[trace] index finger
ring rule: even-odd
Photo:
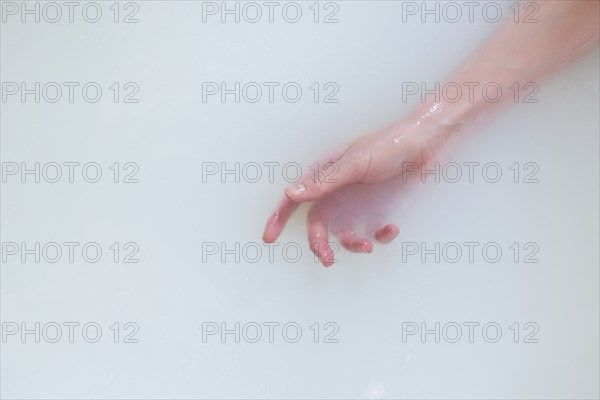
[[[263,241],[266,243],[273,243],[280,235],[289,219],[294,212],[299,207],[300,203],[294,202],[286,197],[280,203],[276,210],[268,219],[263,235]]]

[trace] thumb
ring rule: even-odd
[[[318,174],[315,171],[314,176],[304,181],[290,186],[285,189],[285,195],[291,200],[295,202],[305,202],[317,200],[349,184],[359,182],[364,174],[359,162],[352,157],[346,156],[342,156],[338,161],[326,163]]]

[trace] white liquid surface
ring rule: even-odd
[[[201,2],[139,2],[138,24],[114,24],[108,3],[101,3],[105,13],[100,23],[22,23],[10,18],[1,28],[1,81],[6,82],[99,82],[105,92],[99,103],[39,102],[11,100],[1,104],[1,162],[99,162],[104,176],[96,185],[84,182],[79,172],[74,183],[20,183],[17,176],[2,184],[2,242],[99,242],[104,252],[99,263],[85,263],[77,251],[75,263],[22,262],[14,255],[1,268],[1,321],[22,323],[79,322],[74,343],[68,343],[66,327],[58,344],[11,336],[1,346],[1,397],[6,398],[233,398],[526,397],[591,398],[599,396],[598,152],[599,147],[598,48],[540,87],[536,103],[514,105],[488,123],[477,125],[475,133],[449,154],[451,161],[501,164],[504,177],[497,183],[484,182],[479,168],[476,181],[429,183],[410,193],[392,217],[402,230],[396,241],[367,255],[338,252],[339,262],[328,270],[315,262],[306,244],[305,207],[290,220],[271,261],[261,239],[264,224],[287,184],[278,167],[273,184],[265,176],[256,183],[202,179],[202,163],[296,162],[306,168],[329,148],[402,118],[419,100],[402,101],[402,82],[441,82],[500,26],[477,17],[475,23],[422,23],[416,16],[403,23],[400,2],[339,1],[338,24],[313,23],[308,2],[301,4],[306,16],[297,24],[286,23],[277,12],[275,23],[219,23],[217,16],[203,23]],[[304,90],[300,102],[202,102],[202,82],[298,82]],[[465,255],[456,263],[413,256],[402,262],[403,243],[497,242],[504,254],[497,264],[483,261],[480,245],[471,264]],[[258,262],[211,256],[202,261],[202,242],[256,243],[264,249]],[[256,343],[215,335],[202,340],[203,321],[263,325],[263,337]],[[414,335],[403,341],[402,332],[407,322],[463,325],[463,336],[457,343]],[[110,244],[137,242],[139,264],[114,263]],[[113,103],[111,83],[138,83],[138,104]],[[113,183],[112,163],[130,163],[139,165],[136,184]],[[336,82],[338,103],[314,103],[310,84]],[[103,338],[95,345],[82,339],[81,325],[96,321],[103,329]],[[290,321],[299,324],[304,332],[298,343],[286,343],[280,328]],[[286,262],[281,253],[284,243],[298,242],[304,254],[298,263]],[[498,343],[484,341],[480,328],[491,321],[503,328]],[[123,343],[123,324],[130,321],[139,325],[138,343]],[[528,161],[539,166],[538,183],[522,183]],[[324,343],[326,322],[338,324],[337,343]],[[523,343],[527,321],[537,324],[536,343]],[[538,245],[537,263],[523,263],[529,241]],[[280,323],[270,344],[265,322]],[[480,323],[471,344],[465,322]],[[514,183],[511,167],[517,161],[522,168],[518,183]],[[119,343],[113,343],[113,322],[121,323]],[[509,247],[517,241],[521,248],[517,264]],[[513,323],[519,322],[519,343],[514,343]],[[320,322],[318,343],[314,343],[313,323]]]

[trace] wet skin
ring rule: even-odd
[[[499,102],[492,102],[482,97],[482,91],[475,91],[473,97],[465,96],[452,103],[443,100],[422,104],[400,121],[387,128],[359,137],[348,148],[321,165],[321,172],[285,189],[285,196],[267,222],[263,235],[264,242],[271,243],[277,240],[289,219],[302,202],[314,202],[307,215],[309,246],[324,266],[331,266],[334,261],[333,250],[329,244],[329,232],[333,234],[348,251],[360,253],[372,253],[373,239],[381,243],[391,243],[400,231],[397,225],[386,222],[387,213],[396,197],[402,196],[407,186],[407,173],[414,177],[414,166],[426,167],[452,139],[469,130],[481,117],[499,109],[511,96],[504,96]],[[510,93],[510,86],[516,83],[521,87],[531,82],[538,82],[580,56],[598,43],[600,28],[600,0],[582,1],[539,1],[534,23],[507,21],[448,81],[463,85],[467,82],[496,82],[505,93]],[[355,231],[360,220],[366,221],[366,230],[360,233]]]

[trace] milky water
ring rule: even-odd
[[[437,169],[426,174],[399,198],[385,220],[400,226],[400,236],[390,245],[376,244],[372,254],[335,253],[338,261],[331,269],[316,263],[306,240],[305,205],[294,214],[276,247],[261,243],[262,228],[286,188],[299,173],[306,173],[323,154],[362,134],[393,123],[420,102],[420,93],[408,95],[406,89],[434,88],[498,28],[491,7],[485,17],[475,9],[472,23],[463,4],[462,16],[455,24],[453,10],[440,8],[439,24],[430,15],[423,24],[419,3],[348,1],[315,4],[313,2],[276,3],[269,22],[269,6],[239,4],[239,24],[234,14],[222,14],[221,3],[138,1],[115,7],[112,2],[98,2],[102,13],[97,23],[82,18],[83,2],[68,22],[68,8],[61,6],[62,18],[54,23],[55,9],[40,9],[40,22],[20,22],[21,10],[3,9],[0,74],[3,83],[1,157],[2,161],[1,394],[4,398],[598,397],[598,48],[547,82],[521,89],[517,102],[494,119],[476,124],[471,135],[447,151]],[[513,2],[502,2],[502,12],[511,19]],[[88,6],[85,16],[95,20],[95,6]]]

